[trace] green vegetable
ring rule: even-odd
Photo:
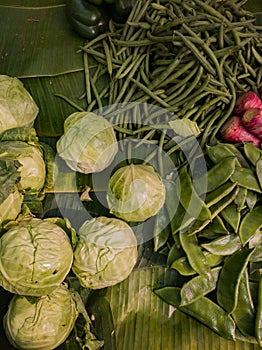
[[[77,32],[82,36],[89,39],[94,37],[104,32],[106,28],[106,21],[99,8],[94,5],[82,0],[68,0],[66,7],[67,17],[73,29]]]
[[[251,238],[255,236],[255,234],[261,230],[262,225],[261,221],[262,213],[262,206],[257,206],[251,211],[246,214],[243,218],[240,225],[239,230],[239,235],[242,245],[246,245]]]
[[[84,222],[80,228],[78,234],[78,239],[75,244],[74,251],[74,259],[72,269],[83,287],[94,289],[98,289],[117,284],[128,277],[135,265],[137,258],[137,241],[133,231],[129,225],[120,219],[110,218],[101,216]]]
[[[14,77],[10,77],[6,75],[0,75],[0,134],[6,130],[19,127],[32,127],[39,110],[31,95],[29,93],[24,87],[22,82],[18,79]]]
[[[250,336],[254,336],[255,314],[255,310],[253,302],[251,295],[248,276],[247,269],[241,278],[240,278],[238,295],[237,306],[232,315],[232,316],[235,321],[237,326],[244,335],[248,337]]]
[[[33,218],[29,217],[13,225],[1,236],[0,243],[0,285],[5,289],[13,293],[18,294],[34,296],[42,296],[50,293],[62,283],[70,270],[73,260],[73,250],[67,233],[60,227],[47,219]]]
[[[224,309],[219,306],[208,298],[203,296],[199,298],[193,302],[185,306],[181,306],[181,289],[177,287],[173,286],[167,286],[153,290],[157,296],[158,295],[161,299],[175,307],[179,310],[199,320],[205,325],[220,335],[227,339],[234,340],[235,338],[235,324],[232,318],[227,313]]]
[[[44,188],[46,176],[46,165],[44,160],[42,151],[38,144],[34,143],[29,143],[21,141],[2,141],[0,144],[0,159],[3,157],[8,157],[15,160],[20,163],[19,172],[20,170],[20,178],[19,183],[21,187],[21,191],[26,194],[37,194]]]
[[[50,350],[56,348],[66,340],[74,326],[79,313],[77,307],[72,291],[68,289],[66,285],[60,285],[53,292],[46,296],[36,297],[18,295],[14,295],[9,303],[8,308],[3,320],[5,332],[12,346],[18,349],[25,350]]]
[[[255,335],[258,342],[259,346],[262,346],[262,276],[260,275],[259,285],[258,294],[258,302],[256,314],[255,319]]]
[[[68,20],[74,30],[81,36],[87,39],[91,39],[96,37],[100,34],[106,32],[108,26],[108,22],[110,17],[119,22],[124,22],[129,14],[135,2],[134,0],[88,0],[90,1],[82,0],[68,0],[66,4],[66,11]]]
[[[107,193],[107,200],[110,212],[120,218],[130,222],[139,222],[144,221],[157,214],[160,209],[164,204],[165,200],[165,187],[160,176],[151,165],[131,164],[120,168],[110,177]]]
[[[226,310],[229,314],[233,313],[236,309],[238,300],[240,282],[243,275],[247,266],[253,251],[252,249],[243,249],[235,252],[226,260],[221,271],[217,286],[217,296],[218,304]]]
[[[114,158],[118,150],[118,146],[113,126],[105,119],[103,117],[90,112],[75,112],[66,119],[64,125],[64,133],[57,142],[57,151],[59,156],[64,159],[68,166],[75,171],[87,174],[87,173],[100,172],[110,165]]]
[[[156,104],[162,106],[182,119],[196,122],[201,133],[199,139],[202,146],[210,140],[214,143],[217,139],[218,132],[233,112],[238,91],[246,90],[260,85],[261,76],[259,59],[261,43],[260,28],[254,25],[255,16],[245,9],[242,2],[234,1],[227,1],[220,3],[218,9],[214,9],[209,3],[207,7],[202,1],[183,1],[179,0],[170,2],[162,0],[158,2],[144,0],[135,2],[124,26],[110,21],[108,30],[82,46],[83,53],[97,62],[97,75],[108,75],[110,82],[103,90],[103,97],[108,96],[106,103],[110,105],[114,103],[129,102]],[[91,94],[88,105],[92,109],[100,106],[101,101],[96,94]],[[90,66],[86,65],[85,71],[88,82],[87,86],[98,89],[98,84],[91,79]],[[159,115],[154,114],[145,118],[156,126],[159,120]],[[128,123],[128,131],[133,130],[135,126]],[[111,120],[118,121],[118,114]],[[258,55],[251,55],[254,50]]]
[[[206,295],[210,292],[216,289],[216,286],[219,275],[221,268],[221,266],[213,268],[210,272],[210,276],[201,276],[199,275],[193,278],[184,284],[181,289],[181,301],[180,305],[183,306],[187,305],[202,297]]]

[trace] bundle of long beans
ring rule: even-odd
[[[244,8],[246,0],[210,0],[206,1],[196,0],[138,0],[133,8],[125,25],[109,21],[109,30],[80,47],[84,55],[86,86],[87,111],[108,105],[125,102],[144,102],[160,106],[179,118],[187,118],[196,122],[201,132],[200,141],[201,145],[216,140],[220,128],[232,113],[237,95],[244,91],[252,90],[257,93],[262,81],[262,28],[255,24],[255,16]],[[98,90],[97,83],[100,77],[109,76],[109,84]],[[134,124],[122,119],[116,123],[134,130]],[[90,57],[96,61],[95,73],[91,75]],[[160,122],[158,114],[150,120],[155,125]],[[142,125],[137,123],[138,129]]]

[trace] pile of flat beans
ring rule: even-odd
[[[155,291],[163,300],[200,321],[224,338],[234,340],[238,339],[262,345],[262,220],[262,203],[261,199],[262,189],[262,151],[251,144],[245,144],[242,149],[232,144],[218,143],[212,146],[207,146],[207,160],[210,164],[206,176],[202,175],[195,179],[190,176],[190,170],[187,165],[181,169],[179,183],[173,184],[180,187],[179,205],[174,215],[170,219],[171,240],[164,230],[155,237],[155,249],[161,251],[163,246],[168,245],[169,249],[167,263],[170,268],[176,270],[182,278],[181,285],[163,286]],[[167,212],[171,213],[173,202],[166,200],[166,206]]]
[[[180,118],[187,118],[196,122],[202,132],[201,145],[214,141],[222,125],[232,113],[237,95],[244,91],[252,90],[257,93],[262,83],[262,42],[261,27],[255,24],[255,16],[244,8],[245,0],[204,1],[198,0],[189,1],[175,0],[138,0],[132,10],[126,24],[118,24],[109,20],[109,30],[80,47],[84,57],[86,89],[82,97],[87,99],[87,110],[93,110],[108,105],[126,102],[148,103],[157,105],[166,109]],[[98,82],[108,76],[108,82],[100,89]],[[127,119],[117,121],[118,125],[127,127]],[[129,121],[130,129],[134,129],[136,124]],[[160,123],[157,116],[153,124]]]

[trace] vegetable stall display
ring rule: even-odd
[[[173,307],[208,327],[222,338],[261,348],[261,222],[262,164],[260,123],[261,115],[261,28],[255,24],[255,16],[244,7],[244,1],[222,1],[138,0],[132,4],[123,22],[103,14],[103,10],[120,4],[74,1],[64,4],[65,15],[70,25],[76,23],[75,32],[89,39],[78,49],[84,60],[81,69],[85,90],[76,103],[74,97],[54,92],[53,97],[62,104],[67,103],[75,111],[64,116],[63,128],[57,114],[54,123],[61,127],[50,139],[41,136],[41,115],[35,124],[14,125],[0,134],[2,182],[7,180],[7,170],[11,175],[0,203],[5,204],[9,194],[19,193],[14,215],[4,215],[0,241],[0,284],[6,292],[13,294],[3,321],[6,336],[14,347],[23,349],[38,348],[117,349],[122,329],[128,329],[125,316],[131,315],[138,325],[142,324],[138,311],[134,316],[133,308],[150,288],[150,302],[159,323],[162,316],[158,312],[169,306],[168,318],[171,323]],[[59,201],[62,218],[34,209],[41,203],[46,209],[51,195],[54,200],[69,198],[65,205],[79,220],[79,228],[72,227]],[[29,185],[22,186],[23,174],[34,160],[13,149],[36,149],[47,167],[36,167]],[[23,79],[33,96],[37,97],[39,112],[47,111],[49,105],[35,87],[42,77],[31,80]],[[152,279],[140,279],[135,291],[129,283],[136,272],[143,275],[143,266]],[[114,291],[123,304],[115,311],[109,301]],[[81,223],[81,212],[90,210],[92,219]],[[45,327],[53,330],[53,336],[42,338]],[[60,79],[56,76],[47,78],[50,87]],[[104,192],[104,203],[96,206],[100,196],[95,192]],[[160,262],[162,269],[159,276],[155,267]],[[41,185],[31,188],[35,180],[41,180]],[[149,242],[145,242],[147,231],[151,232]],[[126,295],[119,293],[127,283]],[[14,96],[11,105],[20,106]],[[133,293],[130,304],[126,299]],[[121,314],[127,304],[126,315]],[[80,196],[86,190],[89,196]],[[72,187],[75,195],[71,202]],[[66,186],[60,188],[55,181]]]

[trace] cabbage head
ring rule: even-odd
[[[46,166],[41,148],[37,144],[24,142],[25,141],[0,141],[0,157],[8,157],[15,160],[19,162],[21,166],[19,167],[20,175],[20,184],[22,192],[29,194],[38,194],[43,188],[45,184],[46,174]]]
[[[130,165],[124,166],[116,170],[114,174],[110,178],[107,193],[107,202],[111,213],[124,220],[130,222],[139,222],[144,221],[153,216],[158,212],[165,202],[165,187],[161,177],[160,176],[151,165],[131,164]]]
[[[0,196],[0,228],[10,221],[15,220],[21,211],[24,196],[18,189],[17,184],[20,178],[19,165],[15,160],[3,157],[4,158],[0,158],[0,189],[1,187]]]
[[[101,216],[84,222],[80,228],[78,234],[78,238],[74,250],[74,259],[72,269],[83,287],[94,289],[98,289],[117,284],[127,278],[133,269],[137,259],[137,241],[134,232],[128,224],[119,219]]]
[[[113,127],[104,117],[91,112],[75,112],[66,118],[64,125],[64,133],[58,141],[57,144],[57,150],[58,154],[72,170],[83,173],[93,173],[102,171],[111,164],[118,150],[118,145]]]
[[[71,291],[63,284],[56,288],[53,292],[46,296],[38,297],[34,297],[18,295],[14,295],[9,303],[7,311],[3,319],[4,330],[11,345],[18,349],[31,350],[51,350],[56,348],[66,340],[74,326],[76,320],[78,316],[77,306]]]
[[[0,75],[0,134],[6,130],[19,127],[32,127],[34,123],[36,117],[39,111],[39,109],[32,97],[26,89],[21,81],[15,77],[11,77],[6,75]]]
[[[0,205],[0,225],[7,223],[7,222],[15,220],[21,211],[23,202],[23,198],[22,192],[21,194],[17,188],[12,192],[7,196],[7,197]]]
[[[73,249],[68,235],[61,227],[47,219],[33,218],[30,217],[18,222],[10,227],[0,238],[0,285],[5,289],[15,294],[37,296],[45,295],[50,293],[61,284],[67,275],[71,268],[73,257]]]

